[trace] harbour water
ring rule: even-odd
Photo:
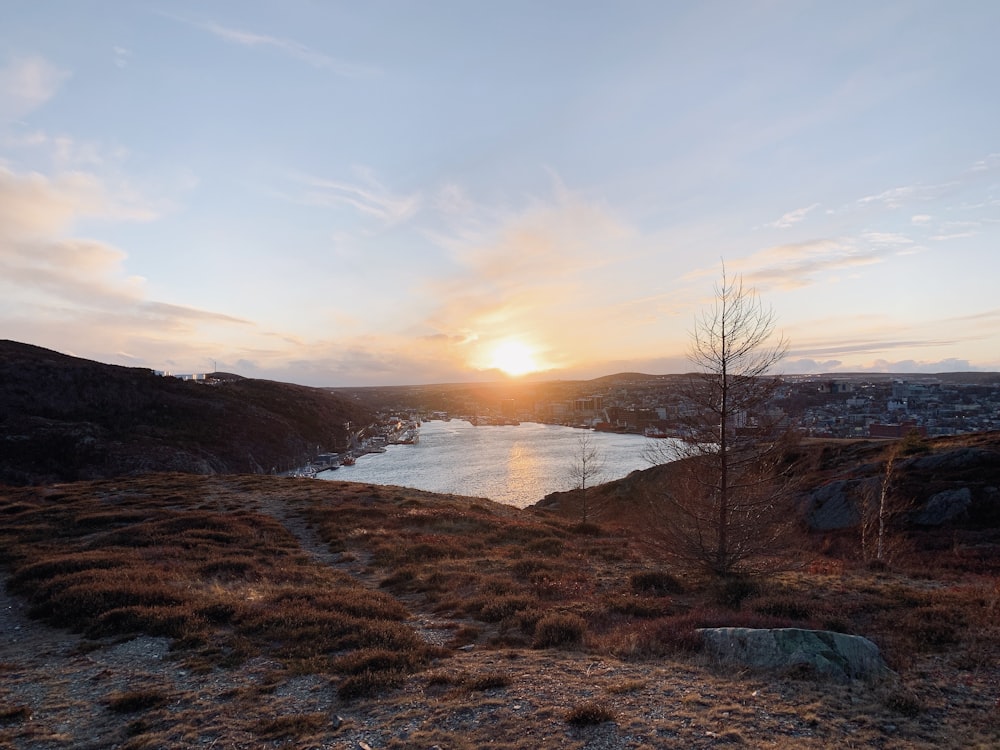
[[[590,432],[568,427],[531,423],[503,426],[474,426],[463,420],[425,422],[420,428],[419,441],[413,445],[390,445],[385,453],[368,454],[359,458],[355,465],[320,473],[318,478],[410,487],[433,492],[482,497],[518,507],[528,507],[552,492],[571,489],[578,484],[571,475],[571,467],[580,457],[580,437],[586,434],[601,457],[602,467],[599,477],[588,478],[588,485],[620,478],[637,469],[650,468],[642,453],[649,439],[639,435]]]

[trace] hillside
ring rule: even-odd
[[[857,547],[858,503],[865,489],[880,486],[890,450],[898,450],[889,487],[892,508],[891,531],[916,566],[927,557],[937,558],[946,549],[952,558],[963,557],[957,564],[1000,573],[1000,431],[920,440],[907,447],[894,441],[806,439],[787,458],[795,467],[792,473],[803,529],[816,547],[849,555],[850,548]],[[674,467],[668,464],[634,472],[621,479],[586,489],[587,508],[597,522],[630,517],[643,502],[653,501],[663,482],[669,482]],[[584,502],[581,490],[552,493],[535,506],[577,519]]]
[[[103,364],[12,341],[0,341],[0,484],[28,484],[109,477],[153,471],[177,471],[195,473],[255,473],[292,468],[308,459],[318,447],[327,450],[346,444],[345,423],[368,424],[372,418],[366,410],[325,390],[229,375],[212,385],[156,376],[150,370]]]
[[[673,747],[833,748],[996,747],[1000,737],[996,716],[999,635],[996,577],[928,565],[914,575],[855,567],[803,552],[799,569],[759,583],[714,584],[670,571],[629,529],[578,524],[538,510],[520,510],[482,500],[355,483],[272,477],[159,475],[0,490],[0,749],[51,750],[64,747],[145,750],[170,747],[313,748],[597,750]],[[819,628],[862,635],[875,641],[895,674],[882,681],[831,682],[805,670],[759,673],[714,666],[700,647],[696,628],[719,626]]]

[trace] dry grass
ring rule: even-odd
[[[33,618],[79,633],[94,655],[137,635],[168,638],[172,649],[160,668],[162,681],[124,689],[91,677],[91,689],[109,717],[104,741],[130,748],[196,745],[218,739],[235,748],[287,743],[422,747],[582,747],[600,737],[620,737],[607,747],[744,745],[771,746],[987,747],[999,741],[1000,585],[992,575],[923,568],[919,577],[897,569],[868,570],[834,557],[767,580],[698,581],[648,558],[633,532],[590,525],[474,500],[368,485],[246,477],[207,478],[168,476],[0,491],[0,552],[9,590],[26,601]],[[764,679],[712,672],[702,667],[696,628],[724,625],[818,627],[865,635],[878,644],[901,679],[875,689],[826,685],[806,675]],[[45,747],[57,733],[40,729],[39,713],[84,709],[46,707],[6,692],[0,684],[0,747]],[[2,678],[27,679],[15,653],[0,654]],[[214,692],[165,679],[179,669],[193,685],[228,684]],[[414,623],[429,622],[441,636],[428,643]],[[338,710],[354,716],[342,726],[332,720]],[[309,691],[289,697],[294,685],[312,685]],[[316,548],[303,547],[303,535],[315,537]],[[267,674],[250,676],[264,663]]]

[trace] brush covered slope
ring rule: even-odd
[[[864,514],[873,512],[884,482],[886,489],[886,537],[891,544],[890,557],[906,558],[910,565],[949,565],[1000,574],[1000,431],[924,439],[912,437],[901,440],[805,440],[790,448],[786,457],[803,544],[845,558],[862,555],[861,536]],[[535,506],[577,520],[585,507],[591,520],[598,522],[643,517],[642,509],[657,502],[663,487],[672,483],[677,466],[668,463],[637,471],[621,479],[585,489],[551,493]]]
[[[345,422],[367,424],[372,418],[366,410],[324,390],[230,375],[220,377],[215,386],[158,376],[149,370],[103,364],[16,342],[0,340],[0,482],[14,485],[108,477],[152,471],[177,471],[194,473],[269,472],[272,468],[289,469],[304,462],[321,445],[325,451],[346,443]]]
[[[854,565],[835,556],[801,552],[800,569],[765,580],[707,581],[681,574],[650,555],[636,532],[623,527],[582,524],[547,513],[397,487],[262,476],[160,474],[38,487],[0,488],[0,732],[0,749],[49,750],[60,747],[146,749],[170,747],[283,748],[532,748],[539,750],[734,746],[784,748],[962,748],[998,746],[1000,607],[996,576],[927,564],[916,574]],[[818,628],[865,636],[876,643],[895,675],[881,682],[835,683],[807,671],[752,673],[711,667],[701,649],[698,627]]]

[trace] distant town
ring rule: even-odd
[[[767,422],[794,427],[806,436],[841,438],[901,438],[914,431],[927,437],[1000,430],[1000,373],[973,373],[917,374],[866,374],[785,376],[767,408]],[[531,421],[643,434],[676,434],[691,406],[683,396],[684,375],[653,376],[638,374],[623,374],[586,381],[523,382],[328,389],[361,401],[386,414],[418,414],[426,418],[463,418],[484,425]]]

